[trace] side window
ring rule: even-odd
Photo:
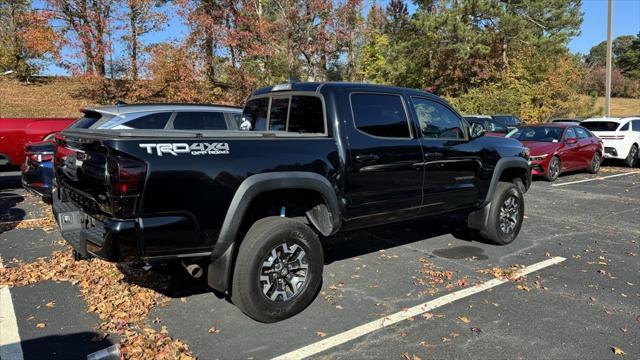
[[[363,132],[371,135],[380,137],[409,138],[410,136],[409,124],[403,104],[402,98],[398,95],[355,93],[351,95],[351,103],[354,121],[356,128]]]
[[[491,132],[500,133],[507,133],[508,131],[507,127],[495,121],[491,120],[487,120],[488,127],[487,131]]]
[[[292,96],[289,113],[288,132],[303,133],[325,133],[325,125],[323,107],[321,99],[313,96]]]
[[[456,139],[460,139],[464,138],[464,129],[458,116],[446,107],[436,102],[421,98],[413,98],[413,105],[419,121],[421,134],[423,138]]]
[[[640,132],[640,120],[632,120],[632,130],[636,132]]]
[[[629,127],[630,123],[631,122],[628,122],[622,126],[618,131],[628,131],[630,126]]]
[[[269,97],[263,97],[261,98],[254,99],[246,103],[243,111],[242,118],[242,122],[249,122],[251,126],[250,130],[261,131],[266,131],[266,123],[268,115]]]
[[[172,113],[170,112],[165,112],[161,113],[156,113],[147,115],[134,119],[123,124],[121,124],[134,129],[164,129]]]
[[[272,98],[268,129],[270,131],[286,131],[286,122],[288,113],[289,103],[289,97],[285,98]]]
[[[589,138],[589,135],[584,129],[577,127],[576,126],[575,130],[579,139],[585,139]]]
[[[226,130],[227,127],[223,112],[178,112],[173,122],[174,129],[181,130]]]
[[[566,130],[565,139],[569,139],[576,138],[576,134],[574,128],[569,128]]]

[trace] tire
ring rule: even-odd
[[[298,221],[281,217],[268,217],[256,221],[248,231],[239,248],[234,269],[231,293],[231,300],[243,313],[260,322],[269,323],[289,318],[303,310],[308,306],[317,294],[321,285],[324,260],[322,246],[316,233],[308,226]],[[298,291],[293,291],[301,276],[304,280],[303,284],[297,285]],[[298,278],[294,283],[289,281]]]
[[[635,164],[638,158],[638,146],[634,144],[631,148],[627,157],[624,161],[624,164],[629,167],[633,167]]]
[[[593,156],[590,164],[588,168],[588,172],[592,174],[596,174],[599,172],[601,163],[602,163],[602,156],[599,152],[595,152]]]
[[[500,245],[505,245],[514,241],[520,231],[524,217],[524,197],[522,192],[515,184],[508,182],[499,182],[495,192],[491,200],[491,206],[489,212],[489,216],[485,228],[480,231],[481,236],[494,243]]]
[[[547,170],[545,173],[544,177],[547,181],[552,182],[556,180],[559,176],[561,172],[562,166],[560,159],[556,156],[553,156],[548,165]]]

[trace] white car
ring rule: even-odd
[[[640,116],[634,116],[630,117],[603,117],[586,119],[579,124],[588,129],[598,137],[602,139],[604,144],[605,158],[611,158],[623,160],[627,166],[633,167],[638,162],[640,142]]]

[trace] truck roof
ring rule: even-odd
[[[425,91],[415,89],[393,86],[376,84],[364,83],[342,82],[297,82],[291,83],[279,84],[260,88],[252,92],[251,96],[254,96],[274,92],[297,91],[318,92],[323,88],[342,88],[375,89],[384,89],[398,91],[407,91],[419,93],[435,97],[437,96]]]

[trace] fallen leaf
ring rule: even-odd
[[[408,352],[403,352],[405,353],[401,353],[401,358],[407,360],[411,360],[410,356],[409,356]]]
[[[525,285],[520,284],[515,286],[517,287],[515,288],[528,292],[530,291],[530,288]]]
[[[471,327],[470,330],[475,333],[478,334],[482,333],[481,332],[481,329],[477,327]]]
[[[340,305],[336,305],[336,308],[341,310],[344,308]]]
[[[431,319],[433,318],[433,314],[429,312],[422,314],[422,317],[426,319]]]
[[[462,321],[462,322],[466,324],[470,323],[470,319],[468,317],[464,316],[458,316],[458,319]]]
[[[421,345],[423,347],[427,348],[436,346],[434,345],[429,344],[427,341],[422,341],[418,344]]]
[[[52,301],[52,302],[47,303],[46,306],[50,308],[54,308],[56,306],[55,302]]]
[[[414,354],[413,355],[413,360],[422,360],[418,355]]]
[[[318,330],[317,335],[320,337],[325,337],[327,334],[325,332],[319,331]]]
[[[220,333],[220,329],[219,329],[214,326],[208,329],[208,333]]]
[[[45,328],[46,326],[46,324],[44,323],[38,323],[37,325],[36,323],[36,328],[41,329]]]
[[[612,345],[612,350],[614,354],[614,355],[618,355],[622,356],[625,355],[625,352],[621,349],[617,347],[613,346]]]

